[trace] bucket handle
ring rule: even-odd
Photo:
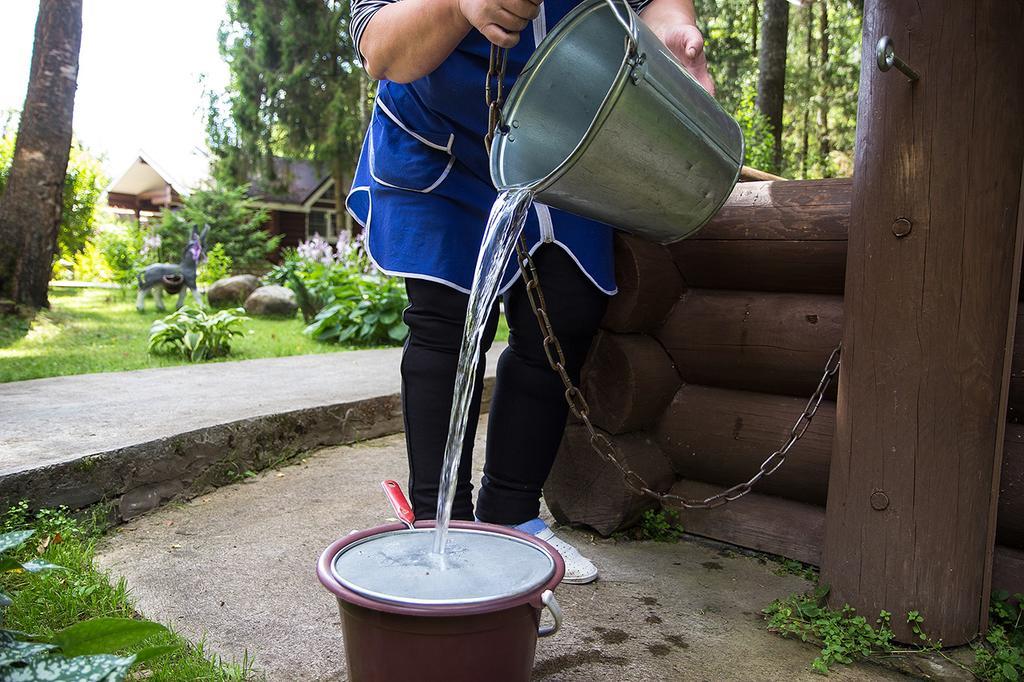
[[[616,0],[606,0],[606,4],[610,7],[617,21],[625,28],[628,40],[630,44],[630,54],[635,53],[638,49],[635,23],[632,15],[632,11],[627,7],[627,15],[629,15],[629,21],[622,16],[616,4]]]
[[[552,591],[546,589],[541,596],[541,601],[543,605],[552,615],[554,623],[550,625],[539,627],[538,632],[538,637],[546,637],[554,634],[560,629],[562,621],[562,611]]]

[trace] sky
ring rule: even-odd
[[[113,181],[125,171],[141,149],[178,181],[188,185],[206,176],[205,148],[205,108],[204,87],[223,92],[229,73],[218,52],[217,32],[224,15],[224,3],[214,0],[84,0],[82,45],[73,125],[77,139],[103,160],[105,170]],[[34,0],[0,0],[0,111],[22,108],[27,85],[38,3]]]

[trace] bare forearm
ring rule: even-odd
[[[410,82],[430,73],[445,60],[471,30],[472,26],[459,9],[458,0],[402,0],[381,8],[373,15],[363,32],[359,47],[370,77],[398,82]]]

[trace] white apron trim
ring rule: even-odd
[[[454,133],[450,133],[446,147],[439,145],[428,140],[417,133],[411,130],[394,114],[387,107],[378,97],[375,104],[382,111],[397,125],[407,133],[427,146],[451,154],[454,140]]]
[[[454,140],[454,134],[450,134],[447,148],[436,145],[406,128],[379,100],[377,104],[384,113],[399,127],[415,139],[429,147],[449,154],[449,160],[444,170],[436,180],[428,187],[421,189],[400,186],[384,181],[376,175],[374,170],[375,162],[375,151],[372,134],[368,137],[369,142],[368,149],[369,156],[368,171],[373,180],[384,186],[395,189],[426,194],[436,189],[447,177],[453,168],[455,159],[450,150]],[[353,188],[350,194],[355,191]]]
[[[549,207],[546,205],[535,201],[533,205],[538,218],[539,228],[541,241],[552,244],[555,240],[554,229]]]
[[[470,290],[451,281],[430,275],[388,269],[381,266],[372,253],[370,246],[370,236],[372,217],[372,197],[369,186],[359,186],[351,189],[346,198],[345,207],[347,211],[364,229],[364,246],[371,263],[385,275],[430,281],[448,286],[468,295]],[[601,287],[576,257],[567,245],[557,240],[550,242],[557,245],[566,252],[585,276],[598,290],[607,295],[611,296],[618,293],[618,289],[609,290]],[[367,193],[367,212],[366,221],[361,220],[349,203],[349,199],[356,193],[361,191]],[[521,272],[517,267],[514,276],[505,284],[499,288],[498,295],[502,295],[521,278]],[[529,252],[532,256],[539,247],[545,243],[542,238],[529,247]],[[550,215],[545,205],[539,205],[544,208],[550,221]]]

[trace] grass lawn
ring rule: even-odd
[[[147,311],[140,314],[135,310],[133,296],[107,289],[50,288],[50,310],[42,310],[32,321],[12,316],[0,316],[0,383],[55,376],[139,369],[187,364],[180,356],[150,355],[146,349],[150,325],[164,314],[154,311],[152,299],[147,299]],[[352,347],[317,342],[304,335],[301,316],[290,320],[253,318],[245,323],[245,335],[233,340],[231,354],[214,362],[344,351]],[[508,341],[508,326],[502,314],[496,337],[498,341]]]
[[[2,611],[5,628],[48,638],[61,629],[87,619],[108,617],[133,618],[137,616],[133,600],[123,579],[113,580],[94,566],[95,547],[102,535],[102,523],[76,521],[60,510],[44,510],[34,520],[22,504],[4,513],[0,528],[3,532],[31,528],[36,532],[19,551],[18,560],[43,559],[64,569],[36,575],[20,571],[0,572],[0,591],[11,597],[12,603]],[[145,679],[151,682],[189,682],[193,681],[238,682],[263,679],[253,668],[250,660],[226,662],[205,651],[202,643],[192,643],[172,631],[154,637],[137,648],[168,645],[175,647],[176,651],[150,661],[133,670],[130,679]]]
[[[31,321],[13,317],[0,317],[0,383],[53,376],[137,369],[187,364],[181,357],[151,355],[146,350],[149,328],[153,321],[164,315],[154,311],[152,299],[147,300],[147,311],[141,314],[135,310],[133,297],[114,290],[50,288],[51,310],[42,311]],[[231,355],[218,361],[336,352],[349,349],[343,346],[318,343],[302,334],[303,324],[299,316],[291,320],[278,320],[253,318],[245,323],[245,334],[233,341]]]

